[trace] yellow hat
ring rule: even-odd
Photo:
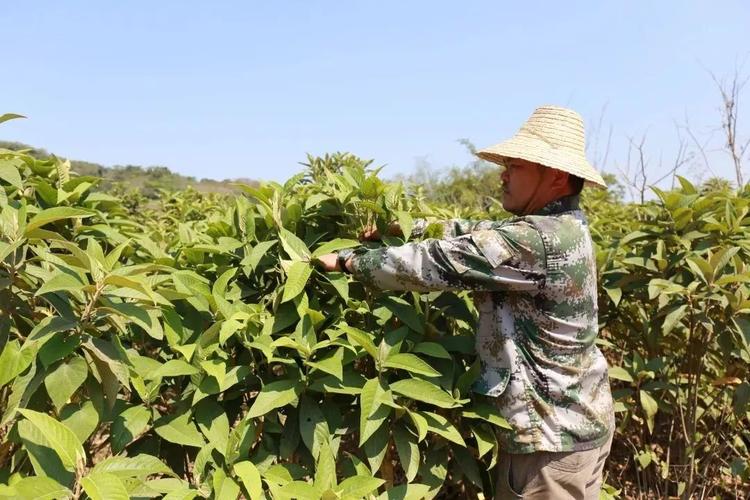
[[[572,110],[556,106],[543,106],[536,109],[532,115],[513,137],[496,145],[478,151],[477,156],[488,161],[502,164],[506,158],[516,158],[536,163],[572,174],[584,179],[589,184],[606,188],[606,184],[602,177],[585,157],[585,141],[583,120],[579,114]]]

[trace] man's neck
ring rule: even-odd
[[[550,215],[578,209],[580,208],[579,204],[580,196],[577,194],[569,194],[551,201],[539,209],[533,212],[533,215]]]

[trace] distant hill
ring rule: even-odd
[[[105,180],[99,185],[99,189],[106,191],[114,185],[121,183],[126,186],[139,189],[146,197],[154,197],[159,189],[178,190],[190,187],[203,192],[232,192],[236,190],[229,184],[237,182],[252,185],[259,185],[258,181],[245,178],[218,181],[210,179],[197,180],[194,176],[186,176],[172,172],[169,168],[162,166],[117,165],[109,167],[100,164],[84,161],[70,159],[72,170],[80,175],[101,177]],[[44,149],[17,142],[0,141],[0,148],[15,150],[29,150],[29,154],[40,159],[48,158],[53,155]]]

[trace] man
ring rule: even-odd
[[[565,108],[546,106],[537,109],[513,138],[478,152],[480,158],[506,166],[501,176],[504,208],[517,216],[503,221],[449,221],[443,239],[432,239],[374,250],[325,255],[320,259],[325,270],[345,270],[365,284],[388,290],[472,290],[479,315],[476,348],[482,364],[481,378],[472,390],[492,401],[512,426],[512,431],[497,431],[502,451],[498,466],[496,498],[598,499],[604,461],[608,454],[614,429],[614,414],[607,373],[607,362],[594,343],[598,332],[596,267],[594,252],[586,220],[578,205],[578,196],[585,182],[607,188],[602,178],[584,157],[584,126],[579,114]]]

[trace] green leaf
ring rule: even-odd
[[[222,469],[217,469],[213,475],[213,480],[214,500],[235,500],[239,499],[240,489],[239,485],[230,477],[228,478]]]
[[[284,499],[309,500],[321,500],[321,491],[313,486],[303,481],[294,481],[286,484],[278,490],[278,497]]]
[[[634,380],[631,374],[625,369],[621,367],[610,367],[608,371],[609,373],[609,378],[614,379],[620,380],[628,382],[633,382]]]
[[[73,431],[79,442],[84,443],[96,429],[100,422],[99,414],[91,400],[87,400],[76,405],[67,405],[60,413],[61,422]]]
[[[650,431],[653,432],[654,418],[658,410],[658,405],[655,399],[647,392],[643,390],[639,390],[639,396],[641,405],[646,415],[647,419],[647,423]]]
[[[511,429],[510,425],[504,417],[500,413],[496,407],[483,403],[476,403],[470,408],[465,409],[461,414],[466,418],[480,419],[502,428]]]
[[[406,475],[408,482],[413,481],[417,474],[420,463],[420,455],[418,446],[414,436],[409,433],[403,426],[394,427],[393,436],[400,461]]]
[[[77,321],[67,318],[52,316],[43,319],[36,325],[27,338],[27,342],[32,341],[42,342],[47,340],[45,339],[52,334],[71,330],[77,326]]]
[[[11,487],[13,493],[6,493],[0,490],[0,498],[12,498],[18,500],[47,500],[66,499],[72,497],[72,491],[51,478],[43,476],[28,476],[14,482]]]
[[[287,279],[284,288],[282,302],[286,302],[296,297],[303,291],[312,272],[312,266],[306,262],[296,261],[292,263],[287,272]]]
[[[714,280],[719,277],[730,260],[740,251],[740,247],[723,247],[710,258],[709,263],[710,267],[713,269],[712,280]]]
[[[344,300],[344,302],[349,302],[349,281],[347,275],[343,273],[335,272],[330,272],[325,274],[325,278],[329,281],[339,294]]]
[[[417,432],[417,437],[419,443],[426,437],[428,430],[428,424],[426,418],[417,412],[413,411],[407,409],[407,413],[414,424],[416,428]]]
[[[122,479],[133,478],[140,478],[144,479],[151,475],[159,474],[176,475],[171,469],[157,457],[146,454],[140,454],[133,457],[117,456],[109,457],[102,461],[96,464],[92,470],[93,473],[110,473]]]
[[[393,297],[389,297],[381,300],[384,306],[406,325],[413,330],[419,333],[424,333],[424,326],[422,320],[414,307],[402,299]]]
[[[364,447],[365,455],[372,470],[378,470],[382,463],[388,446],[390,435],[388,427],[389,426],[383,425],[365,442]]]
[[[615,306],[618,306],[621,300],[622,296],[622,289],[618,287],[605,287],[604,289],[612,301]]]
[[[130,497],[124,484],[116,475],[103,472],[92,472],[80,481],[86,494],[93,500],[129,500]]]
[[[26,236],[32,231],[49,223],[64,219],[77,218],[84,218],[93,216],[95,214],[87,210],[68,207],[55,207],[43,210],[37,214],[27,223],[24,233]]]
[[[451,446],[451,450],[458,470],[460,470],[464,477],[479,488],[482,488],[482,481],[477,462],[472,454],[464,447]]]
[[[452,408],[460,405],[452,396],[433,383],[420,379],[413,379],[408,379],[400,380],[390,384],[390,389],[394,392],[415,400],[427,403],[443,408]]]
[[[283,248],[290,258],[296,261],[302,261],[309,262],[311,254],[305,243],[294,234],[282,227],[279,232],[279,236]]]
[[[328,443],[322,443],[320,449],[317,462],[314,481],[315,487],[322,491],[325,491],[336,486],[336,464],[334,455]]]
[[[374,432],[378,430],[390,412],[390,408],[384,407],[380,412],[382,397],[386,391],[383,387],[380,379],[376,377],[367,381],[362,389],[360,396],[360,438],[359,442],[361,447],[367,441]]]
[[[385,480],[369,476],[356,475],[343,480],[336,489],[336,492],[343,498],[357,498],[368,497],[368,495],[376,491],[379,487],[385,483]]]
[[[338,326],[339,329],[346,333],[350,342],[359,345],[364,348],[366,352],[376,360],[379,358],[379,351],[373,342],[371,334],[345,324],[343,324]]]
[[[12,113],[6,113],[2,115],[0,115],[0,123],[2,123],[9,120],[22,118],[26,118],[26,116],[18,114]]]
[[[484,425],[480,426],[475,426],[471,425],[470,427],[477,443],[478,458],[480,458],[493,449],[492,448],[498,444],[494,433],[490,429],[490,428]]]
[[[63,272],[58,270],[47,280],[43,283],[41,287],[37,289],[34,295],[39,296],[48,293],[60,291],[70,292],[74,297],[78,298],[82,297],[81,288],[87,285],[78,275],[71,273]]]
[[[154,430],[160,436],[170,442],[182,445],[200,448],[204,447],[206,443],[201,434],[191,421],[191,413],[187,411],[183,413],[174,415],[167,415],[154,422]]]
[[[410,483],[401,485],[388,489],[379,496],[378,496],[377,500],[420,500],[433,497],[429,494],[431,489],[428,485],[417,483]]]
[[[297,380],[285,379],[266,384],[256,398],[248,413],[248,418],[252,418],[264,415],[274,409],[285,406],[297,400],[301,390],[301,388]]]
[[[409,213],[405,211],[398,211],[396,213],[399,226],[403,234],[404,242],[410,238],[414,224],[413,219]]]
[[[309,396],[303,395],[300,402],[298,415],[300,436],[305,445],[311,452],[313,459],[317,460],[319,455],[320,449],[323,443],[330,443],[331,439],[331,433],[326,419],[321,409],[321,405],[319,401],[314,400]]]
[[[306,364],[311,367],[325,372],[335,376],[338,380],[343,382],[343,362],[344,352],[343,348],[339,348],[334,353],[327,357],[315,362],[311,361],[305,361]]]
[[[74,470],[79,460],[85,460],[86,456],[81,445],[73,431],[60,422],[48,415],[27,409],[18,409],[17,411],[33,424],[44,436],[61,460],[62,464],[69,470]]]
[[[388,368],[393,368],[405,370],[430,377],[437,377],[442,374],[433,368],[427,363],[416,355],[408,353],[400,353],[389,356],[383,365]]]
[[[412,352],[424,354],[432,357],[444,359],[452,359],[450,353],[441,345],[437,343],[433,342],[421,342],[415,346],[412,350]]]
[[[237,271],[237,268],[229,268],[215,281],[212,287],[212,296],[217,297],[225,298],[226,294],[226,289],[228,285],[230,280],[233,278]]]
[[[686,259],[686,262],[696,276],[702,279],[705,283],[710,283],[713,277],[713,270],[708,262],[697,255],[692,255]]]
[[[179,489],[174,490],[165,495],[162,500],[193,500],[200,493],[196,490],[191,489],[186,486]]]
[[[146,430],[151,417],[150,411],[141,405],[128,408],[114,418],[111,428],[111,443],[114,453],[120,453],[130,443]]]
[[[48,393],[54,405],[59,411],[68,402],[70,398],[83,383],[86,379],[88,375],[88,366],[85,360],[79,356],[74,356],[66,362],[60,364],[51,372],[46,375],[44,382]]]
[[[7,343],[0,355],[0,387],[14,380],[19,375],[25,371],[31,364],[36,355],[36,349],[28,348],[21,348],[17,339]]]
[[[172,359],[163,364],[156,370],[150,374],[147,375],[146,379],[155,379],[161,377],[170,377],[194,375],[200,373],[200,370],[192,365],[180,359]]]
[[[4,180],[4,181],[20,190],[24,189],[23,188],[23,184],[21,176],[17,166],[11,160],[0,159],[0,179]]]
[[[49,477],[62,484],[66,485],[71,484],[75,477],[74,469],[64,464],[43,432],[28,420],[24,419],[20,419],[16,424],[17,434],[29,459],[29,461],[36,475]]]
[[[360,245],[359,241],[348,239],[344,239],[338,238],[325,243],[316,249],[312,254],[312,258],[316,258],[322,255],[338,251],[339,250],[356,247]]]
[[[251,251],[247,258],[247,262],[253,270],[257,267],[261,259],[267,254],[270,249],[276,242],[276,240],[271,240],[267,241],[261,242],[254,246]]]
[[[688,306],[684,304],[678,307],[677,307],[668,314],[666,316],[663,323],[662,327],[662,331],[664,335],[669,334],[672,330],[684,316]]]
[[[230,424],[225,410],[218,404],[214,401],[206,400],[200,403],[196,409],[195,414],[196,422],[208,441],[224,456],[227,447],[230,430]]]
[[[426,418],[430,431],[435,433],[457,444],[465,447],[466,445],[461,435],[452,423],[450,423],[446,418],[441,415],[430,412],[420,412],[420,414]]]
[[[263,492],[261,477],[259,471],[253,463],[249,461],[243,461],[234,464],[233,468],[235,473],[240,479],[250,497],[250,500],[261,500],[265,498]]]

